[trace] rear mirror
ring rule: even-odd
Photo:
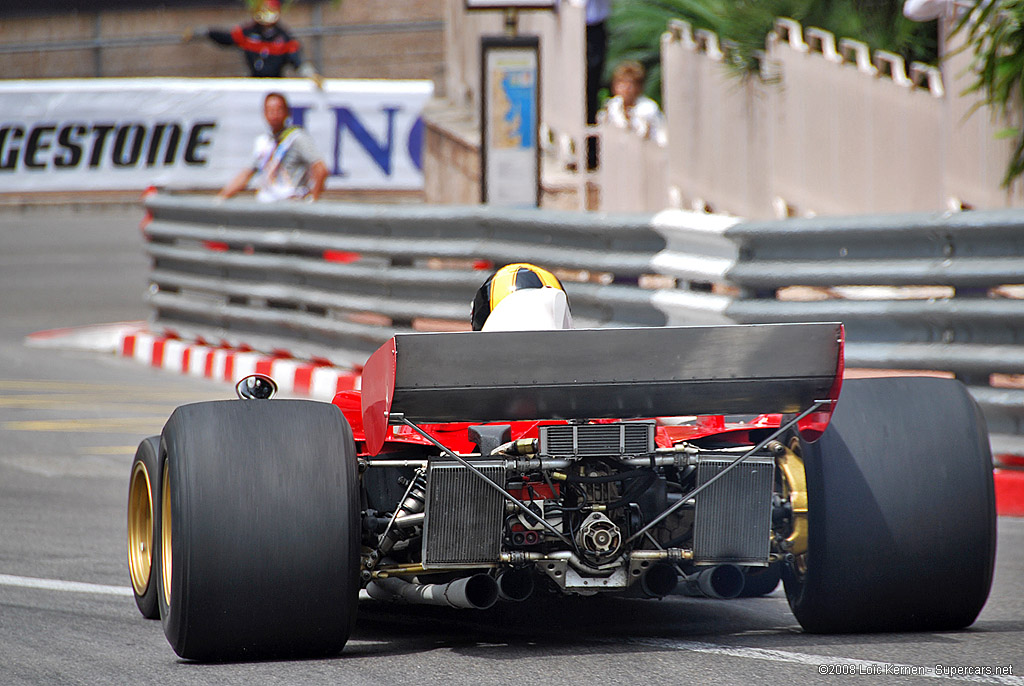
[[[278,391],[278,387],[275,381],[271,377],[261,374],[252,374],[243,378],[237,383],[235,388],[238,398],[242,400],[270,400]]]

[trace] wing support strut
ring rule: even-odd
[[[769,436],[730,463],[706,482],[691,491],[627,539],[624,545],[630,543],[651,529],[684,505],[698,494],[726,475],[730,471],[744,461],[764,448],[772,441],[776,439],[807,416],[825,406],[829,406],[835,402],[832,398],[823,400],[816,400],[811,406],[792,419],[784,423]]]
[[[499,493],[506,500],[511,503],[520,511],[528,517],[548,530],[571,549],[575,549],[575,544],[550,523],[512,495],[500,485],[495,482],[464,458],[448,448],[407,418],[401,413],[390,413],[390,423],[404,425],[410,428],[429,441],[438,448],[447,456],[455,460]]]

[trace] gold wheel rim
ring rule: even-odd
[[[806,565],[806,554],[808,547],[808,503],[806,473],[801,454],[799,439],[793,436],[788,447],[778,456],[777,461],[782,477],[782,497],[790,503],[791,511],[792,530],[783,542],[783,547],[797,558],[795,562],[798,569]]]
[[[170,479],[168,466],[165,459],[163,471],[162,485],[161,532],[161,586],[165,604],[169,607],[171,596],[172,548],[171,540],[172,534],[171,501]]]
[[[131,580],[135,594],[141,596],[145,594],[150,583],[152,566],[153,523],[154,523],[150,478],[144,463],[140,461],[134,465],[130,482],[128,513],[128,561]]]

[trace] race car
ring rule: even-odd
[[[161,619],[167,639],[178,656],[199,661],[333,655],[344,649],[361,600],[445,605],[470,610],[557,594],[618,594],[655,599],[681,593],[724,599],[772,593],[781,576],[793,614],[806,631],[829,633],[960,629],[973,623],[987,600],[993,572],[996,528],[991,458],[984,418],[962,384],[951,379],[907,377],[843,380],[843,328],[838,322],[732,326],[397,334],[365,362],[361,391],[339,393],[332,403],[275,399],[273,380],[255,375],[238,383],[239,399],[177,407],[160,435],[142,440],[132,466],[128,507],[128,563],[135,599],[144,617]]]

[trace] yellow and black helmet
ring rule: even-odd
[[[564,291],[561,283],[551,272],[529,263],[516,263],[504,266],[489,276],[478,290],[472,304],[471,320],[473,331],[480,331],[491,312],[501,300],[516,290],[549,287]]]

